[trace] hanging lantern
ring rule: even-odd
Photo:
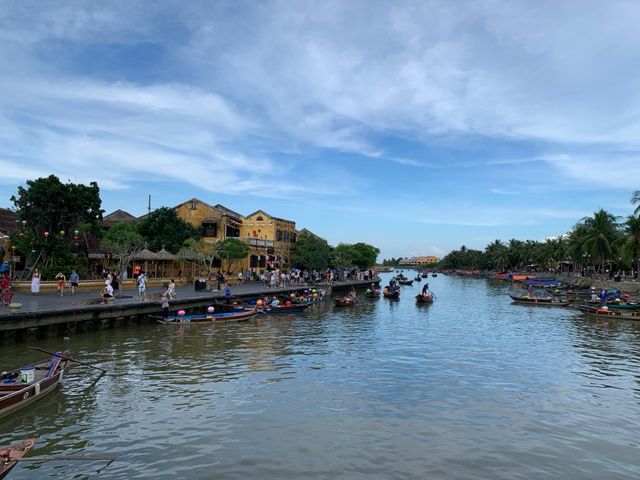
[[[47,237],[48,239],[49,234],[48,230],[47,232],[46,230],[43,234],[46,240]]]
[[[80,231],[76,229],[75,231],[74,229],[74,235],[77,236],[78,236],[79,232]]]
[[[20,237],[18,238],[22,238],[20,239],[24,238],[24,234],[23,232],[19,232],[18,236]]]
[[[60,236],[64,236],[65,232],[64,230],[60,230]]]
[[[26,226],[27,222],[26,220],[22,220],[22,222],[21,222],[23,227]]]

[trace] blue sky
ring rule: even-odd
[[[566,233],[580,219],[601,208],[623,217],[631,213],[630,197],[640,186],[640,30],[640,2],[630,1],[321,1],[171,1],[45,2],[4,0],[0,10],[0,206],[11,207],[9,198],[25,180],[53,174],[76,183],[99,182],[104,209],[144,214],[150,193],[153,207],[173,206],[193,197],[247,214],[259,209],[294,221],[335,243],[365,241],[381,248],[381,258],[432,254],[440,256],[462,245],[481,249],[493,239],[541,239]]]

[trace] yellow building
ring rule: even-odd
[[[196,198],[193,198],[178,205],[174,209],[178,217],[193,226],[202,230],[203,236],[203,240],[210,242],[215,242],[223,240],[227,238],[235,238],[240,237],[240,226],[242,222],[242,216],[235,212],[219,204],[212,206]]]
[[[241,226],[241,236],[252,248],[249,264],[251,268],[263,268],[267,265],[274,267],[289,266],[291,250],[296,240],[295,222],[272,216],[261,210],[244,217]]]
[[[431,264],[439,263],[439,258],[434,256],[416,256],[418,257],[413,257],[400,260],[399,265],[416,266],[423,266]]]

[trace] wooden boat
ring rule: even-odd
[[[425,294],[417,294],[415,297],[417,303],[421,303],[424,304],[429,303],[433,303],[433,295],[429,293]]]
[[[10,470],[14,468],[20,459],[25,456],[35,443],[37,439],[35,438],[25,440],[21,443],[0,448],[0,480],[8,474]]]
[[[414,279],[414,281],[419,282],[423,281],[421,280],[423,279],[419,276],[416,276]]]
[[[268,305],[262,308],[261,311],[266,313],[273,314],[294,313],[299,312],[306,310],[309,306],[309,303],[299,304],[291,303],[293,304],[287,305],[282,304],[275,306],[270,306]]]
[[[400,289],[392,290],[385,289],[384,291],[383,289],[383,296],[384,298],[395,299],[399,299],[400,295]]]
[[[398,283],[401,285],[411,286],[413,284],[413,280],[400,280],[399,278]]]
[[[640,310],[634,310],[630,311],[606,308],[604,307],[596,307],[589,305],[581,305],[576,307],[579,310],[586,315],[593,318],[604,319],[614,318],[634,320],[640,320]]]
[[[153,318],[160,323],[164,324],[209,323],[217,321],[239,321],[246,320],[255,315],[256,315],[262,312],[257,309],[244,309],[230,312],[216,312],[209,314],[174,316],[165,317],[156,315],[150,315],[149,318]]]
[[[510,294],[510,296],[515,303],[540,306],[555,306],[562,307],[567,306],[571,303],[567,301],[561,301],[554,297],[540,297],[518,296]]]
[[[426,273],[422,273],[421,276],[423,278],[428,278],[429,276],[429,272],[424,272]]]
[[[437,273],[433,273],[432,276],[433,277],[437,277]]]
[[[50,359],[40,361],[32,365],[3,373],[0,379],[0,417],[7,415],[16,410],[29,404],[54,390],[63,377],[66,366],[68,362],[64,357],[68,356],[68,352],[56,354]]]
[[[375,289],[371,290],[371,289],[366,292],[365,291],[365,296],[369,298],[379,298],[380,296],[380,291],[379,289]]]
[[[627,311],[633,311],[640,310],[640,304],[636,303],[634,303],[610,302],[612,303],[607,302],[607,306],[611,309]]]
[[[335,306],[350,306],[357,305],[358,301],[357,298],[348,296],[346,297],[342,297],[334,298],[334,302]]]

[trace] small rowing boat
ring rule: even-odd
[[[35,443],[37,439],[35,438],[25,440],[21,443],[0,448],[0,480],[8,474],[10,470],[14,468],[20,459],[25,456]]]
[[[54,390],[58,383],[62,380],[67,361],[68,352],[61,353],[59,352],[50,359],[40,361],[32,365],[25,366],[8,372],[4,372],[0,378],[0,417],[7,415],[16,410],[29,404]]]
[[[384,298],[393,299],[399,299],[400,295],[400,290],[398,289],[390,290],[386,288],[383,291],[383,296]]]
[[[378,289],[370,289],[365,292],[365,296],[369,298],[379,298],[380,296],[380,290]]]
[[[600,307],[596,307],[588,305],[581,305],[576,307],[579,310],[584,314],[592,318],[605,319],[614,318],[634,320],[640,320],[640,310],[635,310],[629,311],[625,310],[611,309],[606,306]]]
[[[562,307],[570,305],[570,302],[566,301],[562,301],[554,297],[541,297],[523,296],[509,295],[515,303],[539,306],[553,306]]]
[[[425,304],[432,303],[433,303],[433,296],[430,292],[425,294],[417,294],[415,297],[417,303]]]
[[[197,323],[210,323],[218,321],[238,321],[247,320],[251,317],[262,312],[256,309],[244,310],[228,312],[212,313],[194,315],[183,315],[169,316],[165,317],[156,315],[150,315],[149,317],[163,324],[174,324]]]
[[[334,305],[339,307],[342,306],[352,306],[357,304],[358,303],[357,298],[348,296],[346,297],[342,297],[334,298]]]
[[[413,284],[413,280],[403,280],[399,279],[398,282],[400,285],[411,286]]]

